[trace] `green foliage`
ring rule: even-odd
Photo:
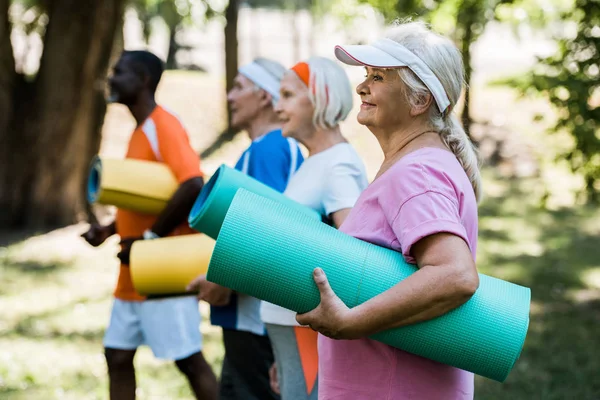
[[[544,96],[549,100],[556,110],[556,122],[550,132],[567,132],[573,137],[573,146],[561,154],[569,163],[572,171],[583,176],[585,183],[585,187],[581,194],[590,202],[600,202],[600,26],[600,3],[596,0],[577,0],[575,8],[563,17],[576,27],[576,35],[568,36],[564,33],[558,38],[557,49],[553,55],[540,59],[538,64],[527,76],[509,81],[512,85],[518,88],[522,94],[536,94]]]
[[[37,34],[43,37],[48,20],[46,13],[45,3],[43,1],[35,0],[18,0],[11,3],[11,23],[14,28],[21,29],[26,35]]]
[[[428,18],[428,13],[439,6],[439,0],[359,0],[363,3],[369,4],[380,12],[388,22],[392,21],[399,18],[402,19],[409,17],[421,17]]]
[[[213,5],[214,1],[208,0],[129,0],[129,7],[135,10],[142,27],[143,34],[146,42],[148,42],[152,32],[152,23],[157,19],[161,19],[168,28],[170,32],[169,49],[166,64],[166,68],[173,68],[177,67],[176,56],[179,50],[186,49],[177,40],[177,33],[185,26],[201,25],[208,19],[221,15],[223,10],[219,10]]]
[[[215,8],[212,1],[206,0],[129,0],[129,6],[135,10],[142,25],[145,38],[148,39],[151,33],[151,23],[154,19],[158,18],[162,19],[171,30],[176,29],[185,24],[186,25],[200,24],[220,14],[222,11]]]
[[[395,2],[391,0],[360,0],[378,9],[388,21],[393,19],[417,16],[429,23],[439,32],[453,38],[460,50],[464,61],[467,87],[462,115],[462,120],[465,130],[469,135],[471,122],[470,107],[470,93],[469,89],[472,69],[470,47],[478,38],[482,34],[486,24],[495,18],[495,10],[501,4],[510,3],[514,0],[404,0]]]
[[[496,17],[495,9],[501,5],[510,4],[514,0],[404,0],[400,1],[388,0],[360,0],[360,2],[369,4],[380,12],[388,22],[398,19],[402,20],[406,18],[421,19],[429,23],[440,33],[453,36],[459,43],[466,35],[465,31],[469,31],[469,36],[472,43],[482,33],[486,23]]]
[[[300,10],[305,9],[309,9],[314,1],[312,0],[248,0],[244,3],[252,8],[262,8],[281,9]]]

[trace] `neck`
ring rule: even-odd
[[[255,117],[245,128],[249,136],[252,141],[271,131],[276,130],[281,128],[281,125],[276,116],[273,112],[262,112]]]
[[[128,106],[129,109],[136,121],[138,126],[142,124],[148,117],[150,115],[157,105],[153,96],[141,96],[136,103]]]
[[[347,142],[341,133],[339,126],[334,127],[336,128],[326,129],[317,128],[305,139],[299,140],[307,149],[310,156],[317,154],[330,148],[337,144]]]
[[[384,160],[377,177],[387,170],[397,161],[409,153],[415,150],[426,147],[431,147],[446,148],[441,139],[439,133],[434,130],[426,123],[416,121],[409,126],[399,128],[391,130],[381,129],[371,129],[379,142],[384,155]]]

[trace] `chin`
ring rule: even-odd
[[[370,119],[366,116],[360,114],[360,112],[357,116],[357,122],[362,125],[369,125]]]
[[[237,129],[243,129],[243,121],[238,118],[237,118],[234,116],[231,120],[231,127]]]

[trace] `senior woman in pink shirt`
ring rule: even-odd
[[[338,59],[346,64],[365,67],[365,80],[355,89],[363,101],[357,119],[375,135],[384,153],[384,161],[374,181],[362,194],[340,229],[351,236],[401,252],[407,261],[418,265],[418,271],[385,292],[352,309],[347,308],[332,290],[323,271],[316,268],[313,277],[321,293],[321,305],[306,314],[297,315],[298,322],[319,331],[319,399],[384,400],[388,399],[443,400],[473,399],[474,378],[472,373],[420,357],[367,338],[378,332],[435,318],[463,304],[471,298],[479,284],[475,261],[478,227],[477,203],[481,195],[481,182],[477,153],[452,111],[463,89],[463,65],[460,53],[451,41],[432,32],[422,23],[406,23],[393,28],[388,36],[368,45],[336,47],[335,53]]]

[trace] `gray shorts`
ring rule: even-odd
[[[282,400],[317,400],[318,390],[318,384],[317,373],[318,367],[317,344],[317,334],[309,328],[269,324],[265,324],[273,348]]]

